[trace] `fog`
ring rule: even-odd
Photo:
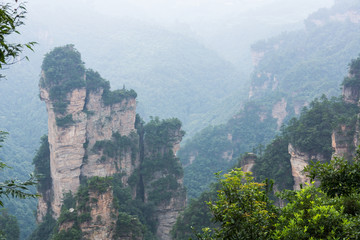
[[[114,20],[108,24],[116,30],[116,22],[132,19],[157,26],[195,38],[218,53],[227,60],[235,64],[248,74],[251,68],[246,60],[249,56],[249,45],[255,41],[275,35],[283,31],[296,29],[302,27],[302,21],[311,13],[321,8],[329,7],[333,4],[334,0],[210,0],[124,0],[117,1],[111,0],[101,0],[55,1],[33,0],[28,3],[29,19],[33,16],[43,19],[44,23],[50,25],[55,21],[59,23],[80,22],[85,23],[89,20],[94,21],[94,14],[101,14]],[[102,15],[97,15],[96,18]]]
[[[292,31],[304,27],[303,20],[310,14],[320,8],[330,7],[335,0],[166,0],[32,0],[25,4],[28,12],[24,20],[26,24],[19,29],[21,35],[12,36],[13,42],[37,41],[34,52],[24,51],[30,61],[22,61],[18,64],[11,65],[5,73],[7,79],[0,82],[0,99],[4,104],[0,105],[0,130],[11,132],[2,151],[6,153],[6,159],[19,172],[13,175],[23,177],[33,170],[31,162],[38,145],[40,137],[47,132],[47,116],[45,104],[38,99],[38,84],[42,61],[45,54],[55,47],[67,44],[74,44],[81,54],[87,68],[92,68],[100,73],[103,77],[111,82],[112,89],[124,87],[133,88],[138,94],[137,112],[147,121],[151,115],[163,118],[177,117],[181,120],[188,139],[206,126],[223,123],[239,112],[242,102],[247,101],[250,75],[253,69],[250,48],[254,42],[275,36],[284,31]],[[7,207],[18,216],[26,216],[28,222],[22,222],[22,240],[34,227],[35,223],[31,216],[36,204],[19,208],[15,202]]]

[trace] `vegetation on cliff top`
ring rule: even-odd
[[[105,105],[111,105],[116,103],[120,103],[125,99],[134,99],[137,97],[137,93],[132,89],[128,90],[126,90],[124,86],[122,89],[120,89],[112,91],[110,89],[110,85],[109,81],[106,80],[101,77],[99,73],[92,70],[93,69],[90,69],[86,70],[86,84],[87,94],[91,91],[96,91],[101,88],[102,89],[103,89],[102,99],[103,99]]]
[[[345,87],[354,87],[359,89],[360,87],[360,57],[356,58],[358,59],[353,59],[349,65],[349,74],[348,76],[344,78],[342,85]]]
[[[81,54],[76,50],[72,44],[61,47],[57,47],[45,55],[42,66],[43,73],[41,77],[39,85],[49,91],[49,97],[53,104],[55,113],[63,115],[66,114],[66,110],[69,103],[68,94],[75,89],[86,88],[87,92],[87,96],[91,91],[96,91],[101,88],[103,89],[102,98],[105,105],[111,105],[116,103],[120,103],[125,99],[136,98],[137,94],[134,90],[127,90],[124,88],[120,90],[110,91],[110,83],[101,77],[99,73],[94,71],[91,69],[86,70],[84,64],[81,59]],[[74,123],[70,114],[62,117],[57,117],[57,125],[60,127],[66,127]]]

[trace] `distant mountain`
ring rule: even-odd
[[[236,160],[243,152],[261,152],[264,145],[270,141],[287,121],[294,116],[298,115],[303,107],[310,103],[310,101],[324,93],[328,96],[337,96],[340,92],[339,86],[346,72],[349,60],[357,57],[360,52],[360,5],[353,1],[337,1],[333,8],[320,10],[305,20],[306,28],[300,31],[284,33],[274,38],[256,43],[252,46],[255,69],[252,75],[248,101],[244,105],[241,111],[225,124],[208,128],[200,132],[181,149],[178,154],[185,166],[185,183],[190,198],[198,196],[214,178],[213,173],[222,170],[226,170],[235,164]]]

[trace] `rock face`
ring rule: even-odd
[[[54,219],[59,219],[59,234],[65,232],[80,233],[83,239],[142,239],[146,222],[140,222],[134,213],[121,210],[123,204],[133,204],[132,201],[142,201],[144,206],[150,206],[152,215],[147,217],[153,219],[155,228],[151,234],[162,240],[170,239],[170,231],[178,216],[185,206],[186,194],[184,189],[182,168],[176,154],[184,133],[181,129],[181,121],[174,119],[160,121],[156,119],[145,125],[136,114],[136,93],[132,90],[123,90],[110,91],[110,84],[91,70],[85,72],[78,52],[70,45],[61,48],[57,48],[44,59],[42,76],[40,84],[40,98],[45,102],[48,113],[48,138],[50,157],[50,170],[49,174],[52,184],[41,192],[42,196],[39,200],[37,215],[38,222],[43,222],[46,214],[51,214]],[[127,219],[134,223],[126,225]]]
[[[275,91],[278,87],[279,82],[278,81],[276,76],[271,73],[264,72],[261,72],[257,73],[256,77],[253,83],[250,87],[249,94],[249,99],[255,98],[262,95],[260,94],[266,91]]]
[[[353,87],[349,86],[345,86],[344,85],[342,94],[344,98],[344,101],[348,103],[357,104],[359,100],[360,95],[359,97],[360,92],[358,88]]]
[[[287,108],[287,103],[284,97],[283,99],[282,97],[281,101],[277,102],[273,107],[272,112],[272,117],[276,119],[277,119],[277,123],[278,129],[279,130],[283,122],[287,115],[286,106]]]
[[[171,238],[170,232],[177,219],[181,210],[185,208],[186,196],[183,186],[182,172],[177,171],[180,169],[174,168],[175,164],[169,165],[171,166],[159,168],[156,164],[152,164],[155,170],[150,173],[146,173],[143,175],[144,195],[145,202],[153,200],[158,203],[155,209],[155,215],[158,221],[158,227],[156,233],[157,239],[166,240],[170,240]],[[157,122],[148,128],[145,128],[144,140],[143,159],[140,160],[146,165],[151,162],[160,160],[161,161],[170,163],[177,160],[174,157],[178,146],[184,133],[176,126],[169,126],[171,120],[169,121]],[[160,135],[162,139],[167,139],[168,144],[164,145],[154,141]],[[168,130],[164,133],[160,133],[159,130],[165,128]],[[159,195],[163,195],[162,200],[157,200]]]
[[[294,187],[293,185],[294,190],[299,190],[300,188],[300,184],[309,183],[310,179],[306,177],[307,176],[303,173],[303,169],[309,164],[310,160],[315,159],[319,161],[324,161],[324,157],[319,154],[315,155],[310,155],[306,153],[302,152],[297,149],[291,144],[289,144],[288,147],[288,151],[291,156],[290,160],[291,164],[292,171],[292,175],[294,179]]]
[[[90,214],[91,218],[91,221],[82,223],[81,228],[85,239],[93,240],[104,239],[113,239],[113,230],[116,224],[116,218],[111,216],[116,216],[116,212],[113,206],[113,195],[111,189],[107,189],[109,190],[104,193],[90,192],[89,197],[91,199],[97,199],[97,202],[90,202],[89,206],[91,210]]]
[[[54,107],[49,97],[49,92],[45,89],[40,89],[40,95],[42,100],[45,101],[48,113],[48,131],[50,150],[50,164],[52,183],[53,184],[52,189],[53,195],[51,203],[51,208],[56,218],[59,216],[62,203],[63,193],[71,191],[72,192],[76,192],[80,184],[80,169],[82,165],[85,151],[83,145],[86,140],[86,115],[83,111],[86,95],[85,87],[81,89],[77,89],[68,94],[67,98],[70,102],[66,114],[72,114],[73,118],[77,123],[65,128],[57,126],[56,118],[60,117],[54,111]]]
[[[333,131],[332,136],[332,147],[334,150],[333,156],[344,157],[348,159],[352,159],[355,150],[357,146],[357,139],[358,139],[356,131],[352,131],[354,130],[349,126],[345,125],[340,125],[338,128]]]
[[[52,182],[53,184],[52,189],[53,195],[51,203],[51,208],[55,218],[59,218],[63,197],[63,193],[71,192],[76,193],[80,183],[80,177],[105,176],[109,176],[114,174],[119,171],[115,166],[116,159],[110,159],[104,162],[98,161],[102,156],[98,153],[93,153],[92,149],[97,141],[106,140],[110,140],[113,133],[118,132],[122,135],[129,136],[131,132],[136,131],[134,126],[136,113],[135,99],[125,99],[120,103],[108,106],[105,106],[101,98],[102,94],[102,88],[95,93],[91,93],[87,96],[85,88],[80,89],[76,89],[67,95],[68,104],[65,114],[54,113],[54,104],[49,97],[49,92],[45,89],[40,89],[41,100],[45,101],[48,113],[48,137],[50,148],[50,165]],[[130,152],[122,157],[120,170],[126,173],[126,176],[130,176],[139,161],[131,162]],[[71,113],[74,123],[65,127],[58,126],[56,119],[69,115]],[[84,161],[85,155],[88,158]],[[85,113],[90,112],[94,114]]]
[[[256,154],[250,153],[248,154],[242,159],[241,163],[241,167],[244,172],[251,172],[253,167],[254,167],[255,163],[257,157]]]

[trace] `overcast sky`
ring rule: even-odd
[[[305,18],[310,13],[322,7],[328,7],[333,4],[334,0],[121,0],[117,1],[109,0],[82,0],[84,3],[92,5],[98,10],[104,13],[116,16],[129,16],[141,19],[151,19],[157,21],[176,21],[190,23],[197,20],[210,20],[229,17],[236,15],[260,14],[266,16],[273,15],[285,15],[289,17],[289,21],[300,21]]]

